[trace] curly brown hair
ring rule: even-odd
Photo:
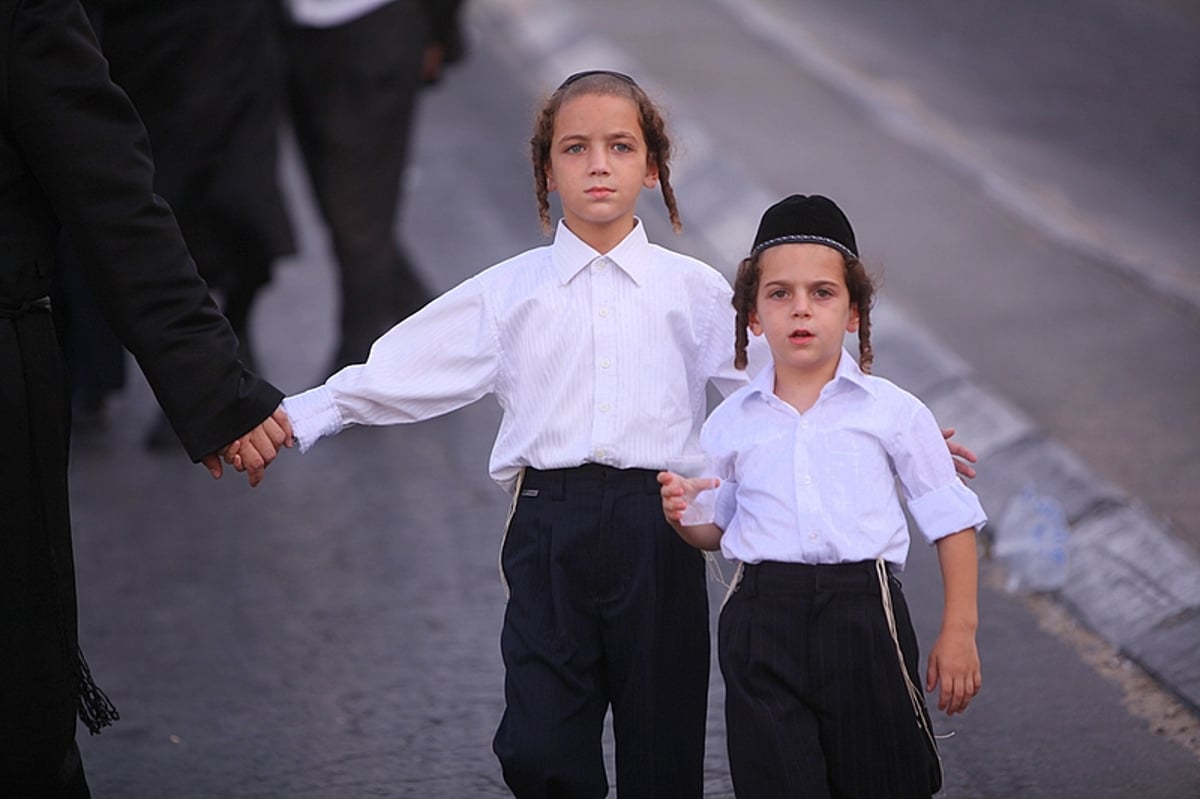
[[[844,277],[850,297],[851,308],[858,310],[859,367],[865,373],[870,375],[874,357],[870,336],[871,332],[870,311],[874,303],[876,284],[860,258],[843,255],[845,264]],[[747,365],[747,356],[749,316],[756,306],[756,299],[761,273],[761,251],[742,260],[738,267],[734,282],[732,303],[736,311],[735,368],[745,369]]]
[[[546,173],[551,147],[557,113],[565,101],[583,95],[609,95],[627,97],[637,106],[642,133],[648,149],[648,163],[657,169],[659,183],[673,229],[678,233],[682,228],[674,191],[670,182],[670,158],[672,147],[663,115],[644,90],[627,78],[611,73],[597,72],[568,82],[561,86],[543,102],[535,117],[534,132],[530,141],[538,210],[543,232],[549,236],[552,230]]]

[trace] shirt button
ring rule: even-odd
[[[610,359],[605,358],[600,361],[600,366],[605,369],[609,368],[611,364]]]
[[[607,308],[603,308],[599,310],[599,316],[602,318],[607,318],[609,312]]]
[[[810,475],[803,475],[802,481],[804,485],[812,485],[812,479]]]
[[[599,410],[603,413],[607,413],[609,411],[610,407],[608,403],[603,403],[599,406]]]
[[[598,270],[604,270],[608,262],[604,259],[600,259],[595,262],[595,268]]]
[[[817,541],[819,537],[817,533],[813,532],[815,533],[810,533],[808,537],[810,541],[814,541],[813,542]]]

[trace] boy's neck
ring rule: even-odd
[[[565,226],[579,239],[601,255],[605,255],[621,243],[637,226],[637,219],[631,216],[626,220],[619,220],[603,225],[593,225],[576,220],[564,219]]]
[[[801,414],[811,409],[818,399],[824,387],[833,380],[837,372],[840,358],[831,365],[812,369],[780,369],[777,363],[776,368],[773,391],[778,398],[790,405]]]

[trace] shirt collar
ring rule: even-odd
[[[872,395],[875,395],[875,384],[871,382],[870,377],[863,372],[857,362],[844,347],[833,382],[844,382],[857,387]]]
[[[822,390],[822,396],[827,396],[834,392],[839,392],[847,388],[856,387],[872,395],[876,393],[868,375],[864,374],[858,364],[844,347],[833,379]],[[772,360],[750,381],[747,397],[759,395],[774,398],[775,366]]]
[[[555,269],[563,286],[568,283],[589,264],[601,255],[567,228],[564,222],[560,219],[551,249],[551,253]],[[635,216],[635,225],[632,231],[605,256],[640,285],[645,277],[645,271],[649,266],[648,254],[650,247],[642,221]]]

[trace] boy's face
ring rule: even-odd
[[[559,194],[567,227],[599,252],[607,252],[632,230],[635,207],[641,189],[657,185],[657,168],[650,165],[636,105],[629,98],[600,94],[585,94],[566,100],[557,112],[546,171],[548,190]]]
[[[832,379],[837,367],[845,333],[858,331],[859,313],[851,304],[845,280],[845,262],[842,253],[824,245],[812,243],[788,243],[767,248],[759,256],[760,276],[755,308],[749,313],[749,326],[752,333],[766,336],[775,363],[777,378],[796,376]]]

